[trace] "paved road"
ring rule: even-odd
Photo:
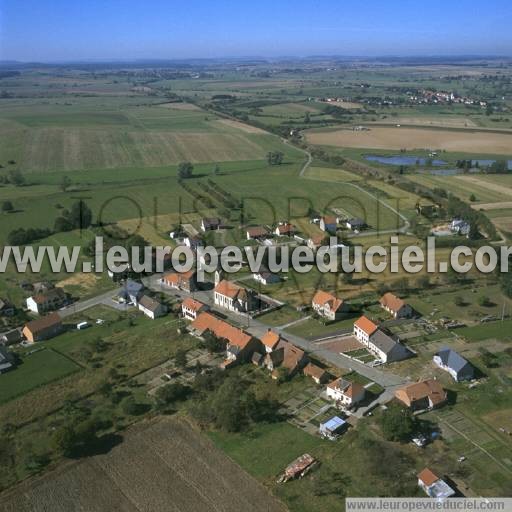
[[[65,308],[58,311],[58,312],[62,319],[72,315],[86,310],[92,307],[103,304],[122,310],[126,310],[126,307],[116,303],[111,300],[114,296],[118,294],[121,288],[116,288],[92,298],[77,302],[70,305]]]
[[[272,329],[297,346],[310,353],[314,354],[338,368],[345,369],[352,369],[383,387],[392,391],[398,386],[402,385],[407,381],[403,378],[383,370],[360,363],[344,355],[335,353],[323,348],[315,342],[288,332],[281,327],[272,327]],[[196,299],[209,305],[212,310],[218,312],[236,323],[243,325],[245,330],[254,336],[260,338],[268,331],[269,326],[257,319],[250,318],[216,307],[213,303],[212,291],[197,291],[192,294],[163,287],[158,282],[160,275],[154,275],[143,280],[144,284],[151,289],[175,297],[184,298],[191,295]]]

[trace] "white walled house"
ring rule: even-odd
[[[349,408],[364,399],[365,394],[365,390],[362,385],[346,380],[342,378],[338,378],[326,386],[326,395],[338,404]]]
[[[167,313],[167,309],[166,305],[162,304],[155,299],[150,297],[144,294],[138,301],[138,309],[146,316],[153,319],[163,316]]]

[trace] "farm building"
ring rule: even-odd
[[[346,430],[347,426],[347,422],[337,416],[335,416],[330,419],[324,423],[321,423],[319,427],[319,432],[321,436],[330,440],[335,440]]]
[[[350,308],[346,302],[324,291],[318,290],[315,294],[312,300],[312,307],[315,312],[321,316],[329,320],[334,320],[340,317],[342,313],[349,311]]]
[[[13,368],[14,366],[15,361],[13,356],[5,347],[1,346],[0,347],[0,374],[5,373]]]
[[[183,317],[188,320],[192,320],[192,321],[196,319],[198,314],[209,309],[209,307],[201,302],[189,297],[188,297],[181,303],[181,309]]]
[[[196,273],[194,270],[189,270],[189,271],[180,273],[176,272],[167,274],[163,276],[160,280],[160,284],[164,286],[179,290],[185,291],[189,293],[196,290],[197,286],[197,282]]]
[[[372,321],[363,315],[354,324],[354,334],[358,341],[359,341],[365,345],[369,344],[369,339],[372,334],[378,329],[378,326]]]
[[[254,280],[264,285],[279,283],[281,279],[278,275],[270,272],[271,271],[265,270],[261,270],[261,271],[254,273],[253,272],[253,276]]]
[[[236,284],[226,280],[221,280],[214,288],[214,304],[234,312],[248,312],[254,309],[257,301],[255,292],[241,287]]]
[[[457,493],[447,483],[436,475],[429,469],[426,468],[418,474],[418,485],[429,497],[437,499],[445,499],[453,496]]]
[[[436,365],[450,374],[455,381],[470,380],[474,377],[474,367],[468,361],[453,350],[445,347],[438,352],[433,356],[433,360]]]
[[[337,218],[334,216],[322,216],[320,219],[319,226],[322,231],[330,233],[335,233],[337,229]]]
[[[68,296],[62,288],[55,288],[33,295],[26,300],[27,309],[32,312],[39,314],[43,314],[47,312],[56,310],[64,306],[70,302]]]
[[[274,233],[279,236],[293,236],[296,232],[296,227],[289,223],[283,223],[279,225],[275,229]]]
[[[319,235],[314,235],[310,237],[307,241],[307,245],[310,249],[315,250],[322,246],[326,239],[326,235],[324,234],[317,234]]]
[[[363,386],[359,384],[342,378],[338,378],[330,383],[326,386],[326,395],[335,401],[338,405],[349,408],[363,400],[365,396],[365,390]]]
[[[276,348],[265,356],[264,364],[268,370],[272,371],[272,378],[276,380],[279,376],[279,367],[285,370],[289,376],[292,376],[308,362],[308,358],[304,351],[287,341],[281,339]]]
[[[29,322],[23,327],[23,334],[28,341],[32,343],[49,339],[54,337],[61,333],[63,329],[62,321],[58,313],[53,313]]]
[[[345,226],[349,229],[353,231],[360,231],[366,227],[367,226],[366,222],[362,219],[358,218],[352,218],[345,221]]]
[[[202,218],[201,223],[201,229],[203,232],[220,229],[221,224],[221,219],[219,218]]]
[[[255,226],[247,228],[246,233],[247,240],[258,240],[266,238],[269,236],[269,232],[265,227],[261,226]]]
[[[0,316],[10,316],[14,315],[15,311],[15,309],[12,303],[5,299],[0,299]]]
[[[450,228],[452,232],[458,234],[463,235],[465,236],[469,234],[471,227],[471,225],[467,222],[463,220],[459,219],[453,219],[450,225]]]
[[[118,301],[125,303],[130,303],[136,305],[143,294],[144,286],[142,283],[129,279],[124,282],[124,283],[118,295]]]
[[[312,363],[308,363],[303,369],[303,374],[308,377],[309,377],[317,384],[322,384],[326,382],[329,378],[329,374],[327,371]]]
[[[146,316],[153,319],[163,316],[167,313],[167,306],[161,303],[155,299],[147,295],[143,295],[139,300],[138,305],[139,310]]]
[[[23,336],[20,328],[15,328],[0,334],[0,345],[4,345],[6,346],[20,342],[22,340]]]
[[[379,302],[382,308],[392,315],[394,319],[405,318],[409,318],[412,314],[412,308],[404,301],[392,293],[387,291],[381,298]]]
[[[447,393],[437,381],[432,379],[431,379],[407,385],[395,391],[395,398],[405,405],[405,406],[414,410],[423,410],[436,408],[446,403],[447,399]]]

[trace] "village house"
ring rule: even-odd
[[[329,373],[327,371],[312,363],[308,363],[303,369],[303,374],[308,377],[310,377],[315,383],[319,385],[323,384],[327,381],[329,377]]]
[[[403,345],[377,326],[377,325],[365,316],[361,316],[354,324],[354,336],[372,353],[379,358],[381,362],[386,363],[402,360],[411,357],[412,353]]]
[[[378,325],[363,315],[354,323],[354,334],[358,341],[362,343],[367,346],[368,345],[370,336],[378,329]]]
[[[62,288],[55,288],[33,295],[26,300],[26,305],[28,310],[37,314],[41,314],[59,309],[69,303],[69,298]]]
[[[161,303],[155,299],[147,295],[143,295],[139,300],[138,305],[138,309],[146,316],[153,319],[163,316],[167,313],[167,306]]]
[[[365,389],[361,384],[344,379],[340,377],[330,383],[326,386],[326,395],[335,401],[337,405],[348,408],[350,408],[364,399],[365,395]]]
[[[456,382],[474,379],[474,368],[469,361],[468,361],[452,349],[446,347],[437,352],[433,357],[433,362],[440,368],[448,372]]]
[[[281,338],[279,334],[274,332],[269,328],[265,334],[261,337],[261,341],[265,349],[265,353],[270,353],[277,348]]]
[[[352,218],[345,221],[345,226],[349,229],[353,231],[360,231],[366,227],[367,226],[366,222],[362,219],[358,218]]]
[[[197,279],[195,270],[190,270],[188,271],[179,273],[175,272],[164,275],[160,280],[160,282],[163,286],[172,288],[178,290],[184,291],[189,293],[195,291],[197,288]]]
[[[189,331],[196,336],[203,337],[206,332],[209,332],[216,337],[226,342],[226,361],[221,365],[225,368],[237,362],[245,362],[250,360],[254,352],[258,351],[261,346],[260,341],[254,338],[249,334],[240,329],[235,327],[207,312],[202,312],[197,317],[189,326]]]
[[[209,307],[201,302],[189,297],[188,297],[182,302],[181,306],[182,316],[186,319],[192,321],[196,319],[198,315],[204,311],[208,311]]]
[[[271,373],[273,379],[277,379],[280,373],[279,370],[280,368],[284,369],[289,377],[293,376],[293,375],[307,364],[308,360],[307,356],[304,351],[287,341],[281,339],[276,348],[266,355],[263,364]]]
[[[267,270],[260,270],[259,272],[253,273],[254,280],[266,286],[266,285],[275,284],[281,281],[281,279],[278,275],[271,272]]]
[[[237,313],[244,312],[248,312],[254,309],[257,301],[255,292],[241,287],[234,283],[226,280],[222,280],[214,287],[214,303],[216,305]]]
[[[217,230],[220,228],[221,224],[221,219],[219,218],[202,218],[201,223],[201,230],[204,232],[213,230]]]
[[[5,299],[0,299],[0,316],[13,316],[15,312],[15,309],[12,303]]]
[[[248,227],[246,230],[246,236],[247,240],[258,240],[266,238],[270,235],[268,231],[265,227],[261,226],[254,226],[252,227]]]
[[[339,299],[329,293],[319,290],[315,294],[312,300],[312,308],[317,314],[329,320],[333,321],[339,318],[344,313],[348,312],[350,309],[349,305],[341,299]]]
[[[412,314],[412,310],[411,306],[391,292],[387,292],[381,297],[380,302],[381,307],[389,313],[396,319],[405,318],[409,318]]]
[[[279,236],[292,236],[296,233],[296,229],[292,224],[288,223],[285,223],[278,225],[275,230],[274,233]]]
[[[26,339],[31,343],[46,340],[55,337],[63,331],[62,321],[58,313],[52,313],[50,314],[29,322],[25,325],[22,332]]]
[[[4,347],[0,345],[0,374],[5,373],[10,370],[14,367],[15,360],[12,354]]]
[[[194,251],[198,249],[199,248],[204,246],[202,239],[198,236],[193,235],[195,236],[189,236],[185,237],[183,241],[186,247],[187,247]]]
[[[319,226],[322,231],[330,233],[335,233],[337,229],[337,218],[334,216],[322,216],[320,219]]]
[[[456,493],[445,481],[440,478],[428,468],[426,468],[418,474],[418,485],[429,497],[441,500],[454,496]]]
[[[437,380],[429,379],[408,385],[395,391],[395,398],[412,410],[424,410],[436,408],[446,403],[447,399],[447,394]]]
[[[142,283],[129,279],[127,279],[123,284],[121,289],[118,294],[118,298],[119,302],[129,304],[137,305],[138,301],[142,297],[144,289],[144,285]]]
[[[323,245],[325,240],[326,240],[326,235],[324,234],[318,234],[310,237],[307,241],[307,247],[313,250],[316,250]]]

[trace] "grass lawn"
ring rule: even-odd
[[[497,339],[509,341],[512,340],[512,320],[508,319],[508,320],[486,323],[479,325],[457,329],[456,334],[464,337],[470,341],[479,341],[489,339]]]
[[[337,331],[342,330],[352,329],[354,321],[358,318],[359,315],[354,315],[348,318],[326,324],[324,324],[319,320],[312,318],[293,326],[288,329],[290,333],[306,337],[326,336]]]
[[[281,308],[271,312],[258,317],[258,320],[270,326],[281,326],[300,319],[302,317],[301,313],[297,312],[294,308],[286,306],[281,307]]]
[[[78,371],[80,367],[68,358],[54,350],[42,348],[43,349],[31,354],[23,356],[20,363],[14,369],[7,373],[0,376],[0,403],[6,402],[33,389],[48,383],[62,378]]]

